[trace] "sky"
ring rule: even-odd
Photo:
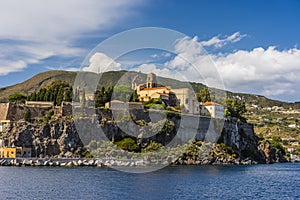
[[[95,66],[112,63],[112,70],[124,69],[147,72],[152,71],[160,75],[200,82],[210,83],[217,72],[226,90],[264,95],[270,98],[291,102],[300,101],[299,87],[300,83],[300,25],[300,0],[290,0],[251,0],[247,1],[230,0],[226,1],[218,0],[192,0],[188,1],[180,0],[169,1],[165,0],[112,0],[108,1],[90,0],[55,0],[44,2],[36,0],[0,0],[0,87],[4,87],[24,81],[38,73],[50,70],[68,70],[72,71],[85,70],[95,71]],[[173,46],[172,52],[163,50],[147,49],[130,52],[117,59],[112,58],[105,50],[97,52],[97,45],[124,31],[143,27],[158,27],[179,32],[188,37],[177,38]],[[198,67],[198,74],[193,71],[192,66]]]

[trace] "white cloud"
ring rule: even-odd
[[[220,48],[229,43],[234,43],[239,41],[243,38],[247,36],[248,35],[243,34],[243,35],[239,32],[235,32],[235,33],[231,35],[224,38],[225,39],[220,39],[220,35],[218,36],[216,36],[207,41],[202,41],[199,43],[203,46],[214,46],[216,48]]]
[[[78,33],[85,33],[90,31],[97,30],[101,27],[103,29],[112,26],[125,16],[127,17],[129,9],[138,3],[138,1],[118,0],[103,1],[93,0],[86,1],[78,0],[54,0],[50,1],[28,0],[15,0],[13,1],[1,1],[0,12],[0,38],[20,39],[31,40],[53,40],[62,39],[63,42],[68,38],[78,37]]]
[[[0,67],[0,76],[3,75],[7,75],[8,73],[15,72],[19,71],[25,68],[26,68],[26,64],[25,62],[21,60],[11,61],[0,59],[0,63],[2,67]]]
[[[89,61],[90,65],[86,67],[83,67],[82,71],[86,71],[98,73],[102,73],[108,71],[113,71],[120,70],[121,68],[121,64],[117,62],[116,63],[113,59],[102,53],[97,52],[97,53],[90,57]]]
[[[141,65],[139,68],[140,70],[157,72],[158,74],[162,74],[166,77],[172,77],[191,81],[202,82],[210,86],[215,87],[222,88],[222,83],[224,83],[226,89],[233,91],[240,92],[256,93],[272,97],[278,97],[283,99],[285,95],[296,95],[300,82],[300,51],[297,47],[285,50],[279,50],[273,46],[266,48],[259,47],[249,50],[240,50],[226,54],[208,54],[204,51],[198,38],[196,37],[190,39],[185,37],[177,43],[175,47],[177,54],[173,59],[165,63],[165,69],[158,68],[154,65]],[[232,35],[229,40],[237,40],[236,36]],[[180,78],[173,73],[182,74]]]
[[[4,75],[8,73],[22,70],[31,64],[38,63],[42,60],[54,56],[76,56],[83,53],[84,50],[74,46],[74,41],[83,36],[92,32],[103,33],[117,24],[133,13],[133,8],[142,4],[140,0],[110,0],[110,2],[94,0],[85,1],[79,0],[57,0],[49,1],[27,0],[17,0],[13,1],[1,1],[0,6],[0,43],[2,47],[10,43],[9,51],[1,47],[0,54],[0,75]],[[15,58],[10,55],[17,55]]]
[[[300,74],[300,50],[296,48],[281,51],[272,46],[271,46],[266,49],[260,47],[247,51],[240,50],[234,53],[226,55],[214,56],[214,59],[227,87],[235,90],[236,91],[241,91],[250,92],[256,91],[269,96],[294,93],[297,89],[300,82],[298,78]]]

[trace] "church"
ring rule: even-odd
[[[184,88],[174,89],[168,86],[159,85],[157,79],[156,75],[153,73],[148,73],[146,83],[142,83],[142,79],[138,75],[133,79],[132,84],[132,89],[136,90],[140,102],[141,101],[148,101],[152,99],[156,100],[160,99],[165,105],[170,106],[175,106],[180,105],[183,112],[194,114],[198,114],[200,113],[198,101],[195,99],[195,95],[193,91],[188,88]]]

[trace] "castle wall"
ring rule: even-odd
[[[25,113],[27,110],[30,114],[30,118],[32,118],[32,119],[45,116],[49,111],[52,108],[46,107],[30,107],[19,105],[13,104],[9,104],[7,111],[7,113],[6,120],[15,121],[23,120],[25,115]]]
[[[9,105],[9,103],[0,103],[0,120],[6,120],[7,118],[8,111]]]

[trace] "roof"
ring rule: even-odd
[[[125,102],[118,100],[111,100],[110,103],[125,103]]]
[[[170,88],[166,86],[162,87],[158,87],[152,88],[145,88],[142,90],[154,90],[165,89],[170,90]]]
[[[206,102],[201,105],[206,106],[212,106],[214,105],[223,106],[219,104],[214,102]]]

